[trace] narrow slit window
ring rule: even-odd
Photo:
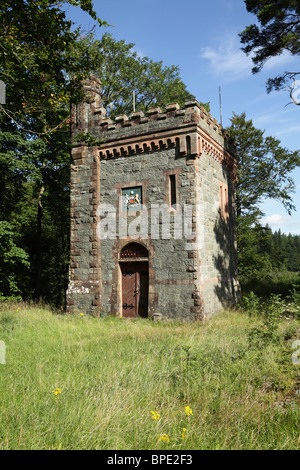
[[[228,201],[228,189],[225,185],[221,183],[219,186],[220,204],[220,214],[222,219],[227,220],[229,216]]]
[[[175,158],[179,158],[180,156],[180,140],[181,139],[177,138],[175,140]]]
[[[186,139],[186,143],[187,155],[190,155],[191,153],[191,140],[190,136],[187,136]]]
[[[170,189],[170,205],[172,206],[176,204],[177,203],[176,192],[176,175],[169,175]]]
[[[219,187],[220,203],[220,213],[222,218],[224,218],[224,204],[223,191],[223,187],[221,186]]]

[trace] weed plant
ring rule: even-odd
[[[299,399],[300,395],[299,366],[292,362],[292,343],[299,337],[299,321],[294,313],[287,312],[281,299],[274,297],[269,307],[253,297],[244,301],[248,309],[225,311],[202,324],[198,323],[122,319],[110,317],[96,318],[77,312],[70,316],[55,314],[44,308],[35,308],[20,304],[2,305],[0,313],[0,339],[6,344],[6,365],[0,365],[0,449],[99,449],[132,450],[155,449],[159,450],[216,449],[299,449]],[[251,301],[257,310],[251,311]]]

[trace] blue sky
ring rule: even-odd
[[[114,26],[96,29],[97,36],[101,37],[105,32],[111,33],[116,39],[134,43],[139,54],[168,65],[179,65],[181,78],[191,93],[195,95],[198,101],[210,102],[211,114],[220,121],[219,100],[219,86],[222,92],[222,113],[223,127],[229,125],[232,114],[246,112],[247,118],[252,119],[255,126],[265,131],[265,135],[271,135],[279,139],[282,145],[291,150],[300,149],[300,107],[289,103],[290,99],[287,92],[273,92],[267,95],[265,85],[266,80],[286,70],[300,70],[299,58],[284,54],[267,62],[262,72],[255,75],[251,74],[252,62],[241,50],[238,34],[248,25],[255,22],[256,17],[248,13],[243,0],[216,0],[212,1],[196,0],[117,0],[103,1],[95,0],[94,7],[99,17]],[[284,233],[300,234],[300,168],[292,174],[296,183],[297,189],[294,195],[294,204],[297,210],[290,218],[281,204],[268,200],[262,206],[266,215],[263,221],[269,223],[273,230],[281,229]],[[94,25],[93,20],[77,8],[68,7],[68,18],[88,29]]]

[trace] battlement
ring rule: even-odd
[[[100,106],[101,94],[101,82],[95,75],[88,79],[83,81],[83,88],[85,92],[86,98],[85,102],[90,104],[93,117],[91,125],[99,126],[101,131],[105,132],[123,128],[127,128],[141,124],[158,121],[164,121],[170,119],[183,117],[201,120],[215,132],[228,139],[232,140],[227,131],[222,126],[196,99],[187,101],[181,109],[178,103],[172,103],[167,105],[165,111],[162,111],[160,107],[156,107],[149,109],[146,113],[139,111],[134,112],[128,116],[126,115],[117,116],[114,121],[110,118],[106,116],[106,109]],[[79,126],[82,120],[75,117],[75,129]]]
[[[99,80],[95,77],[84,82],[84,88],[86,92],[86,98],[85,102],[74,108],[73,116],[72,131],[74,137],[80,132],[88,132],[97,141],[104,142],[98,145],[101,159],[114,158],[148,152],[166,148],[175,147],[181,156],[200,157],[204,152],[221,163],[224,163],[233,169],[236,165],[236,149],[234,141],[228,133],[197,100],[188,100],[181,109],[178,103],[169,103],[164,111],[159,107],[150,108],[147,112],[137,111],[132,113],[129,117],[125,115],[117,116],[114,121],[110,117],[106,117],[106,110],[101,105],[101,86]],[[76,160],[76,151],[73,156]],[[80,145],[85,145],[83,141]]]
[[[121,115],[116,117],[114,121],[110,118],[106,116],[106,109],[99,107],[94,110],[94,115],[101,114],[101,121],[98,123],[102,132],[112,131],[118,129],[127,128],[141,124],[149,123],[183,117],[197,119],[201,120],[207,124],[210,128],[221,136],[233,141],[226,130],[221,125],[197,100],[190,100],[185,103],[183,108],[180,108],[178,103],[167,104],[165,112],[159,107],[150,108],[145,114],[143,111],[137,111],[129,115]]]
[[[235,148],[233,140],[219,123],[195,99],[185,103],[184,108],[180,108],[177,103],[167,105],[165,113],[159,108],[151,108],[146,113],[140,112],[133,113],[129,118],[125,115],[116,117],[114,122],[109,118],[103,118],[98,124],[96,128],[89,129],[95,135],[106,141],[99,146],[101,158],[112,158],[157,150],[166,148],[175,147],[181,156],[200,157],[203,151],[221,163],[223,162],[232,168],[235,168]]]

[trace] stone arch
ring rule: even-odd
[[[125,259],[131,259],[148,258],[149,256],[148,249],[143,245],[139,243],[135,242],[131,242],[129,243],[123,247],[120,253],[120,260]]]

